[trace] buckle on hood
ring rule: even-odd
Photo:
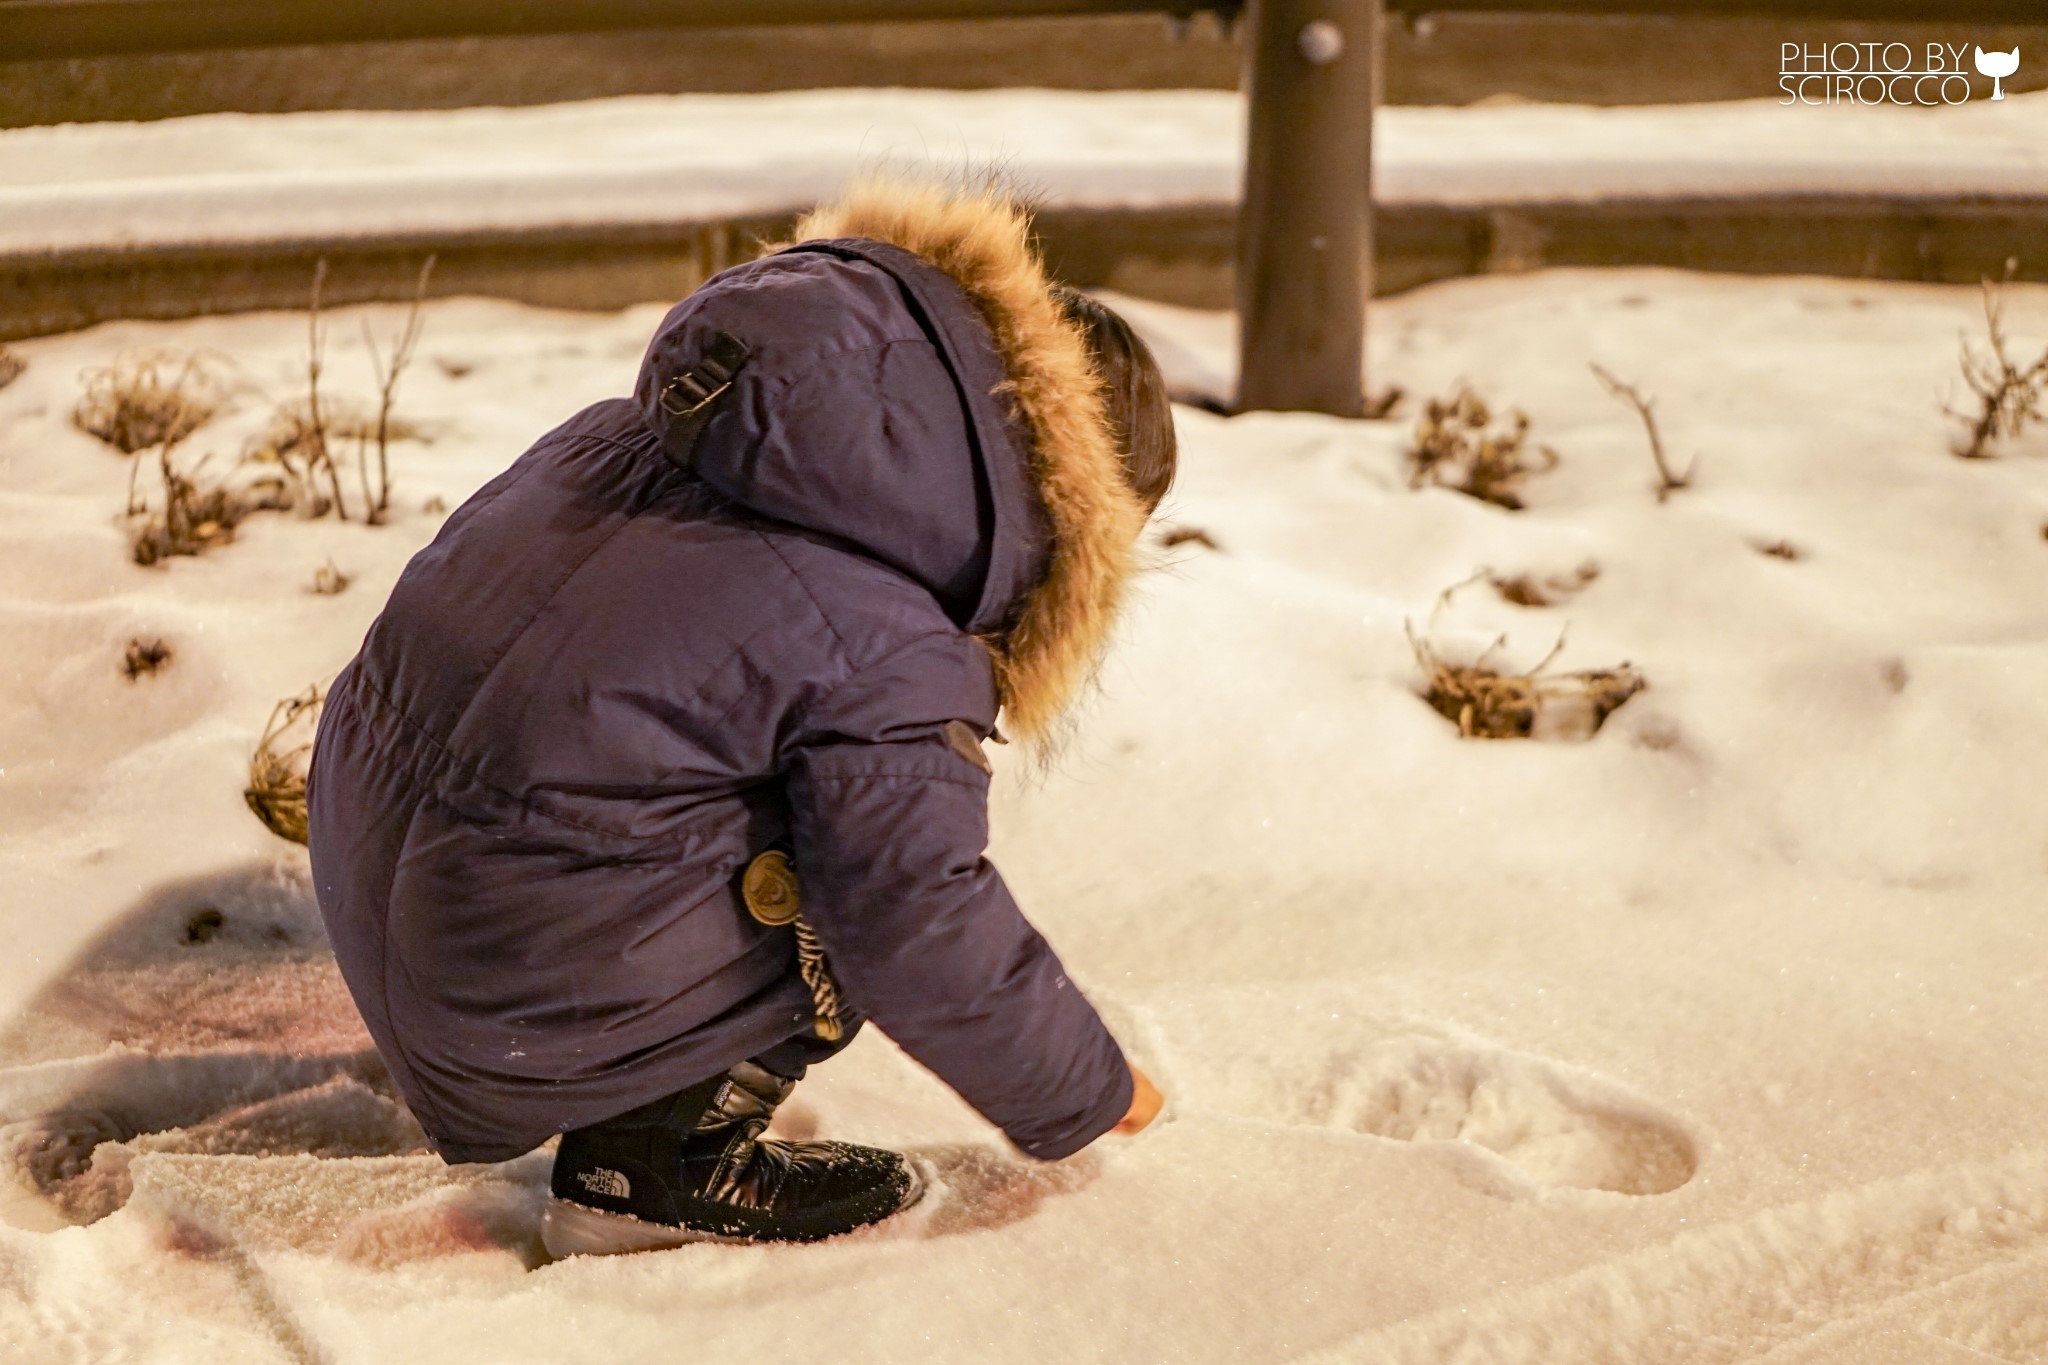
[[[698,413],[731,386],[732,380],[750,357],[751,351],[741,340],[729,332],[721,331],[714,337],[698,364],[669,380],[657,396],[661,408],[672,416],[683,417]]]

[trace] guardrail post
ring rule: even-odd
[[[1237,409],[1305,409],[1353,418],[1362,414],[1365,309],[1372,278],[1370,153],[1381,9],[1379,0],[1251,0],[1247,16],[1248,143],[1238,231],[1236,294],[1240,325]]]

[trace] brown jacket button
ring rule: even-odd
[[[800,912],[799,884],[793,866],[787,854],[771,848],[754,858],[745,871],[742,883],[743,898],[750,913],[758,922],[770,926],[786,925],[795,920]]]

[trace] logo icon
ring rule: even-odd
[[[578,1172],[576,1178],[585,1189],[594,1194],[620,1200],[630,1198],[630,1183],[623,1173],[605,1168],[597,1168],[593,1170]]]
[[[2009,52],[1988,52],[1979,46],[1975,49],[1974,60],[1976,69],[1979,74],[1992,77],[1994,81],[1994,92],[1990,99],[1995,101],[2005,99],[2002,90],[2002,79],[2015,73],[2018,65],[2019,51],[2017,46]]]

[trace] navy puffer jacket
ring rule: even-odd
[[[792,856],[803,909],[838,984],[845,1035],[869,1018],[1032,1155],[1053,1159],[1085,1146],[1126,1112],[1132,1081],[1118,1046],[984,857],[988,779],[977,742],[997,724],[1030,742],[1045,738],[1097,657],[1122,591],[1143,512],[1125,485],[1080,333],[1060,317],[1016,204],[999,195],[871,180],[803,219],[793,241],[716,276],[667,315],[645,358],[634,398],[599,402],[552,431],[454,513],[404,574],[321,714],[308,789],[316,894],[346,981],[399,1087],[444,1158],[493,1161],[684,1087],[816,1027],[793,929],[756,922],[739,887],[748,863],[773,847]],[[679,418],[699,389],[676,380],[701,365],[721,332],[745,344],[746,362],[711,406]]]

